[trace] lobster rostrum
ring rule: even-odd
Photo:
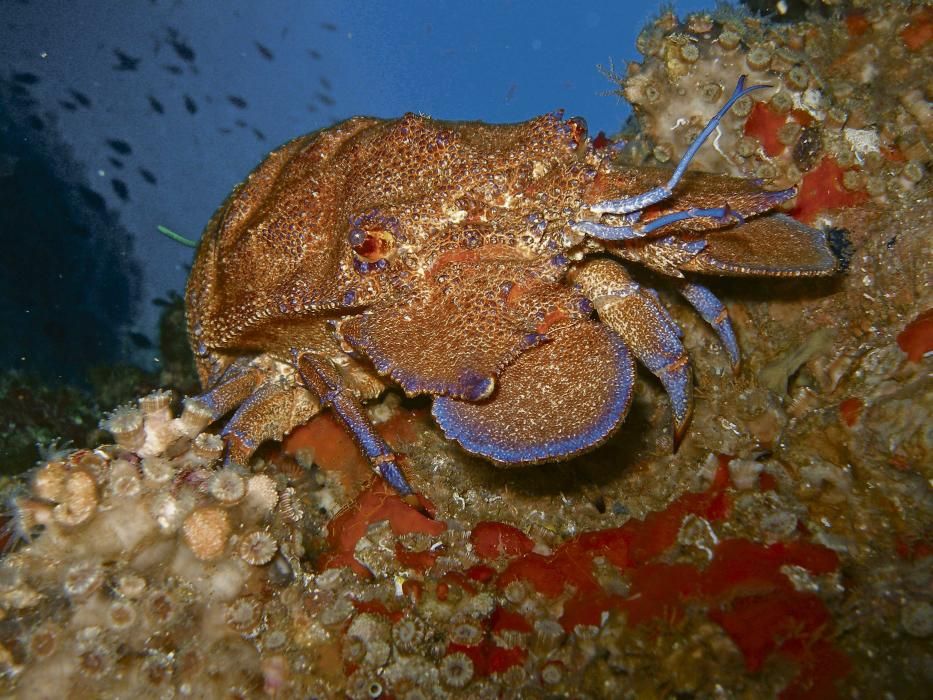
[[[291,141],[270,154],[212,217],[202,238],[187,289],[188,331],[205,393],[187,400],[186,409],[213,421],[232,413],[222,432],[228,462],[246,463],[261,442],[281,436],[328,406],[335,412],[375,469],[402,494],[412,493],[395,454],[375,431],[363,406],[394,382],[409,395],[430,394],[433,415],[446,436],[470,452],[507,466],[565,459],[601,444],[623,421],[632,399],[635,357],[657,376],[671,399],[675,447],[688,426],[692,405],[692,372],[678,327],[653,290],[635,282],[629,268],[636,263],[668,277],[683,297],[713,327],[735,367],[740,353],[725,307],[703,283],[704,276],[821,276],[835,274],[841,264],[825,234],[771,210],[795,195],[795,190],[763,191],[757,182],[686,171],[691,159],[737,100],[762,86],[745,86],[743,77],[724,106],[699,133],[675,169],[613,166],[610,155],[594,148],[582,120],[551,114],[513,125],[441,122],[410,114],[393,121],[359,117]]]

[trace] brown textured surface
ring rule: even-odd
[[[739,275],[750,275],[763,274],[774,276],[822,276],[837,263],[830,252],[822,243],[823,234],[803,225],[788,217],[779,215],[761,219],[752,219],[742,226],[732,228],[708,239],[706,248],[692,261],[684,265],[682,269],[699,272]]]
[[[431,285],[408,301],[375,306],[372,312],[349,319],[340,328],[342,335],[359,351],[370,356],[380,370],[387,372],[410,394],[426,392],[462,397],[468,393],[470,377],[494,379],[504,366],[529,345],[524,336],[534,331],[534,322],[518,317],[506,291],[526,276],[523,261],[506,261],[501,262],[455,263],[442,266],[438,272],[431,275]],[[442,332],[424,333],[425,329],[437,329]],[[488,290],[497,290],[499,294],[482,294]]]
[[[496,452],[504,450],[530,456],[509,462],[547,461],[547,457],[534,456],[554,448],[565,456],[588,449],[603,442],[625,416],[631,400],[634,377],[634,365],[630,355],[606,327],[592,322],[564,324],[554,331],[552,340],[525,353],[502,373],[502,380],[491,400],[477,403],[445,399],[435,404],[435,412],[442,429],[450,436],[469,434],[470,443],[465,445],[469,451],[476,451],[472,444],[495,446]]]

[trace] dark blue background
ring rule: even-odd
[[[44,368],[75,364],[75,350],[61,347],[81,330],[92,330],[80,349],[101,357],[130,354],[137,362],[153,363],[158,353],[125,340],[130,330],[153,337],[158,311],[151,299],[184,285],[191,251],[155,233],[159,223],[195,238],[225,195],[279,142],[356,114],[392,117],[410,110],[445,119],[477,119],[493,122],[519,121],[558,108],[586,118],[592,131],[617,132],[629,113],[627,105],[609,92],[615,87],[596,66],[624,71],[627,61],[638,59],[633,45],[640,29],[660,11],[656,3],[596,2],[350,2],[55,2],[0,2],[3,30],[0,48],[6,84],[20,87],[5,100],[7,164],[45,158],[67,192],[82,194],[62,202],[78,221],[83,237],[56,235],[46,222],[35,223],[33,253],[3,270],[18,293],[1,301],[3,326],[18,330],[4,347],[3,364],[30,367],[41,355]],[[687,0],[675,4],[681,13],[709,7],[711,3]],[[15,246],[19,233],[9,221],[3,233],[5,246]],[[33,196],[46,186],[19,181]],[[101,205],[111,211],[81,212],[85,205]],[[15,179],[23,174],[4,166],[0,171]],[[44,329],[58,324],[53,344]],[[78,320],[81,313],[97,315],[97,321]],[[26,72],[39,80],[21,79]]]

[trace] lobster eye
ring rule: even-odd
[[[350,232],[350,243],[354,253],[359,260],[369,263],[375,262],[387,258],[392,252],[394,245],[394,239],[391,231],[381,227],[375,227],[367,230],[357,229]]]
[[[393,255],[395,248],[398,231],[398,222],[396,218],[383,215],[379,210],[375,209],[366,213],[350,217],[347,238],[349,244],[353,252],[357,269],[364,271],[369,271],[371,265],[375,265],[375,269],[384,269],[388,263],[387,259]]]

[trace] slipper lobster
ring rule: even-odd
[[[277,439],[327,406],[334,411],[373,466],[401,495],[411,494],[397,456],[375,431],[362,405],[394,382],[409,395],[431,395],[433,416],[446,436],[468,451],[504,466],[561,460],[593,448],[608,438],[623,420],[631,403],[635,357],[657,376],[671,399],[675,448],[688,426],[692,405],[692,373],[679,328],[654,291],[633,280],[629,266],[636,263],[668,277],[680,293],[714,329],[735,367],[740,353],[725,307],[701,281],[709,275],[826,276],[841,268],[828,236],[771,210],[795,195],[795,190],[765,191],[757,183],[724,176],[686,172],[691,159],[737,100],[761,86],[744,86],[744,76],[727,102],[698,135],[673,172],[656,168],[616,166],[607,153],[594,148],[582,119],[553,114],[510,125],[441,122],[409,113],[396,121],[359,117],[293,140],[271,153],[213,215],[201,240],[186,292],[189,335],[205,393],[186,399],[186,408],[213,422],[233,412],[223,429],[227,462],[245,463],[263,440]]]

